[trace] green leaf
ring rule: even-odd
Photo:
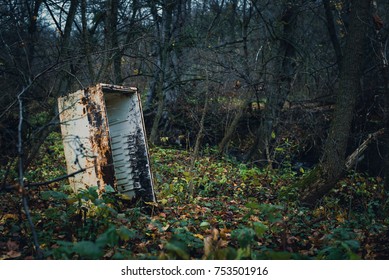
[[[253,223],[254,229],[254,230],[258,238],[264,237],[263,236],[263,234],[268,230],[268,226],[260,222],[255,222]]]
[[[136,232],[135,230],[131,230],[124,226],[121,226],[117,231],[117,233],[120,239],[124,241],[127,241],[131,239],[135,238],[136,234]]]
[[[275,260],[289,260],[293,257],[291,253],[287,252],[279,252],[268,250],[270,251],[266,251],[264,255],[266,256],[266,259]]]
[[[40,193],[42,194],[41,195],[42,199],[47,200],[52,199],[50,198],[57,200],[64,200],[68,198],[68,195],[62,192],[54,191],[44,191]]]
[[[74,244],[74,252],[78,254],[83,257],[90,259],[99,259],[103,254],[103,250],[97,245],[93,242],[89,241],[81,241],[79,242]]]
[[[184,243],[177,240],[172,240],[172,241],[166,244],[165,247],[169,254],[180,258],[181,259],[187,260],[191,257],[190,256],[187,251],[188,251],[188,249],[186,245]]]
[[[98,188],[97,186],[93,186],[88,188],[88,193],[92,198],[97,199],[98,197]]]
[[[72,242],[64,241],[59,241],[55,242],[60,246],[58,248],[54,250],[54,253],[59,253],[61,256],[61,253],[63,253],[68,256],[69,256],[74,253],[74,244]]]
[[[242,228],[240,229],[239,229],[232,231],[231,236],[232,239],[236,239],[238,242],[240,247],[244,248],[248,246],[253,242],[255,233],[254,234],[254,230],[250,228]]]
[[[110,244],[108,245],[114,246],[118,243],[119,239],[119,235],[117,234],[116,230],[112,225],[111,227],[97,238],[96,243],[98,245],[101,247],[105,247],[103,246]]]
[[[255,202],[248,202],[245,206],[250,209],[260,209],[261,207],[261,205]]]
[[[360,247],[360,243],[356,240],[347,240],[343,242],[348,245],[351,249],[356,250]]]
[[[202,223],[201,221],[200,228],[203,228],[204,229],[209,227],[210,225],[210,223],[206,221],[203,221]]]
[[[236,259],[240,260],[245,259],[246,259],[250,258],[251,254],[251,251],[249,247],[247,246],[243,248],[239,248],[237,251],[237,254]]]

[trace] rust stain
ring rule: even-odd
[[[88,102],[86,108],[88,119],[90,126],[90,139],[93,151],[96,156],[95,169],[96,175],[98,179],[99,189],[102,191],[105,185],[115,186],[114,175],[114,171],[110,146],[110,142],[108,130],[108,126],[106,112],[102,107],[104,103],[103,93],[100,84],[95,87],[91,87],[85,90],[85,98]]]
[[[82,97],[81,100],[81,104],[83,105],[87,105],[88,101],[86,97]]]

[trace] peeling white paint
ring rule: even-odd
[[[92,149],[90,139],[90,132],[88,120],[86,112],[86,106],[81,101],[84,96],[83,89],[65,97],[58,99],[58,103],[60,115],[61,129],[63,138],[64,148],[68,175],[85,167],[86,171],[69,178],[69,183],[76,191],[87,188],[89,186],[97,186],[97,178],[94,167],[94,160],[95,156]]]

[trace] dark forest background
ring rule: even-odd
[[[298,195],[292,198],[300,204],[309,207],[319,207],[318,203],[352,172],[377,180],[383,192],[389,188],[389,99],[388,42],[389,2],[364,0],[298,0],[294,1],[230,0],[65,0],[2,0],[0,4],[0,162],[1,188],[7,190],[18,181],[23,187],[24,179],[46,181],[43,170],[50,170],[55,163],[47,162],[37,168],[37,162],[45,156],[60,154],[55,147],[48,145],[59,132],[57,98],[78,89],[102,83],[137,87],[141,96],[149,144],[155,156],[170,158],[162,149],[187,152],[187,166],[195,168],[196,162],[209,153],[216,158],[228,159],[235,166],[248,166],[265,170],[291,170],[295,179],[289,183]],[[191,195],[208,187],[204,181],[194,185],[189,168],[184,172]],[[34,175],[38,168],[40,176]]]

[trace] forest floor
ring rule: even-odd
[[[186,151],[155,147],[151,149],[151,158],[158,202],[128,207],[127,201],[109,189],[100,197],[94,187],[78,194],[72,193],[67,185],[63,182],[28,190],[29,206],[44,259],[389,259],[388,201],[384,192],[381,178],[352,173],[338,183],[337,187],[312,210],[301,206],[296,201],[298,190],[289,187],[309,170],[295,170],[287,163],[278,169],[262,169],[217,156],[211,149],[206,149],[196,161],[193,171],[188,169],[193,155]],[[21,206],[21,193],[1,191],[0,196],[0,259],[35,259],[31,229],[26,220],[26,214]],[[56,176],[64,170],[63,159],[54,149],[48,157],[57,157],[56,161],[41,163],[50,159],[42,156],[33,175],[37,181],[38,177]],[[188,184],[194,187],[194,197],[189,197]]]

